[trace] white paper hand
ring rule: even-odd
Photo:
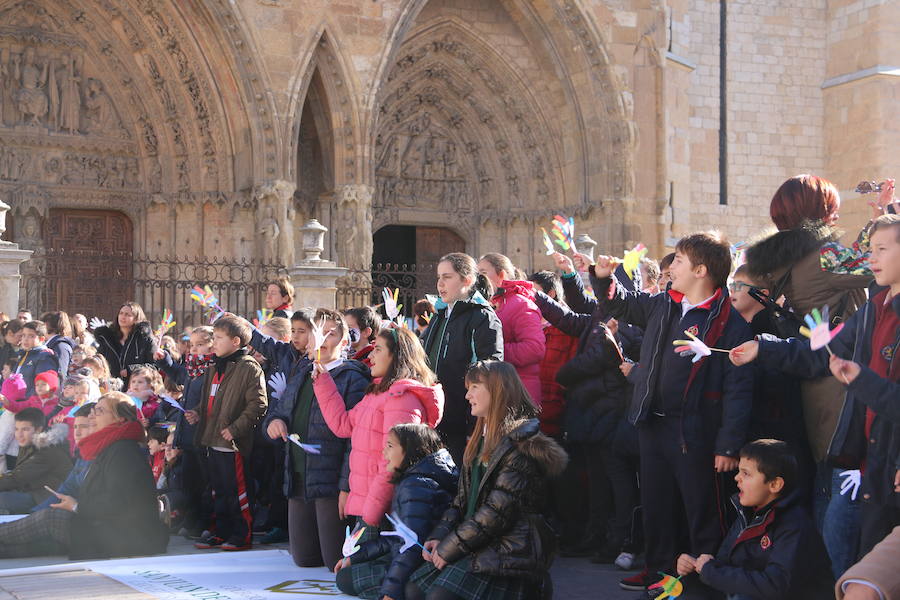
[[[841,485],[840,495],[846,495],[849,491],[851,495],[851,501],[855,501],[857,497],[858,491],[861,484],[861,474],[860,470],[845,470],[838,475],[845,478]]]
[[[97,317],[92,317],[89,323],[89,329],[94,330],[100,327],[104,327],[110,325],[107,321],[100,319]]]
[[[311,332],[313,336],[313,351],[319,351],[326,339],[327,334],[324,330],[325,321],[324,316],[320,323],[311,322]]]
[[[394,531],[384,531],[379,534],[383,536],[393,536],[401,538],[403,544],[400,549],[400,554],[413,546],[418,546],[422,547],[415,532],[412,530],[395,514],[386,514],[387,519],[391,522],[395,529]]]
[[[383,288],[382,297],[383,298],[385,311],[390,321],[395,321],[400,313],[400,309],[403,306],[397,304],[397,297],[399,290],[397,289],[392,292],[387,288]]]
[[[352,533],[351,532],[349,526],[346,529],[345,540],[342,549],[342,555],[346,558],[350,557],[361,549],[360,545],[356,545],[366,528],[365,526]]]
[[[272,375],[268,381],[269,386],[272,388],[271,396],[276,399],[280,399],[286,387],[286,378],[283,372],[277,372]]]

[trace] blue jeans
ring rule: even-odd
[[[35,504],[32,494],[18,491],[4,491],[0,493],[0,514],[27,514]]]
[[[821,533],[830,558],[834,577],[839,578],[857,559],[860,535],[860,522],[859,501],[851,501],[851,491],[844,495],[840,494],[841,483],[845,480],[838,475],[846,469],[832,467],[820,462],[817,467],[814,496],[814,514],[817,528]]]

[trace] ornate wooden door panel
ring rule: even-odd
[[[420,298],[427,294],[435,294],[437,278],[436,273],[436,266],[441,257],[452,252],[465,252],[466,248],[465,241],[453,231],[443,228],[418,226],[416,230],[416,264],[421,266],[417,280],[417,287]]]
[[[133,230],[131,221],[124,214],[114,211],[59,209],[51,209],[49,217],[45,222],[44,241],[47,249],[46,294],[48,310],[60,310],[111,319],[122,302],[132,299],[134,293],[132,260]]]

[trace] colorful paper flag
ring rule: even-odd
[[[254,325],[258,328],[262,328],[273,316],[275,312],[270,309],[265,308],[256,311],[256,317]]]
[[[162,345],[162,339],[166,332],[176,325],[173,314],[169,309],[164,309],[161,324],[155,331],[155,335],[158,341],[159,345]]]
[[[556,214],[552,222],[553,226],[552,233],[557,238],[554,242],[566,251],[575,250],[575,230],[574,219],[563,215]]]
[[[830,328],[829,311],[827,304],[821,311],[818,309],[813,309],[810,314],[804,315],[804,320],[808,326],[799,328],[801,334],[810,339],[810,348],[813,350],[818,350],[824,347],[831,354],[833,354],[828,344],[833,340],[844,327],[844,323],[840,323],[833,329]]]

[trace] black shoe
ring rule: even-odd
[[[197,549],[214,549],[218,548],[224,544],[225,540],[217,536],[208,536],[195,543],[194,546]]]
[[[654,584],[662,578],[656,574],[651,574],[646,568],[642,571],[634,575],[622,579],[619,584],[621,589],[632,591],[646,591],[649,586]]]

